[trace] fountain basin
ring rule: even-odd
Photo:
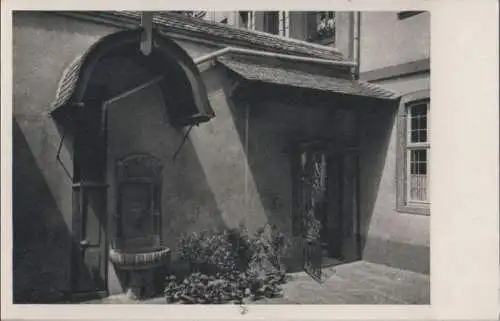
[[[111,248],[109,252],[109,258],[112,263],[116,266],[121,269],[130,270],[138,270],[151,269],[168,263],[170,259],[171,254],[171,250],[168,248],[163,248],[155,250],[137,251],[129,251],[131,250],[124,251]]]

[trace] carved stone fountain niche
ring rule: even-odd
[[[140,154],[127,157],[119,161],[116,165],[116,189],[117,194],[116,237],[110,252],[110,259],[117,268],[122,270],[127,274],[127,294],[132,298],[138,298],[152,295],[154,291],[155,272],[158,267],[166,266],[170,257],[170,250],[161,245],[161,201],[162,167],[160,162],[152,156]]]

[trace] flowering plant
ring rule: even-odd
[[[333,37],[335,32],[335,21],[333,17],[328,17],[330,18],[323,17],[318,24],[317,29],[317,35],[320,39]]]

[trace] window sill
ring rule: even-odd
[[[412,204],[408,205],[399,205],[396,210],[400,213],[406,214],[410,214],[426,216],[430,216],[430,206],[429,204],[425,205],[415,205]]]

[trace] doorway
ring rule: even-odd
[[[358,159],[356,150],[352,148],[339,148],[338,144],[327,142],[313,142],[300,145],[297,156],[298,170],[297,202],[299,219],[294,225],[300,225],[299,234],[309,242],[307,252],[317,252],[313,255],[306,253],[305,261],[314,256],[315,265],[328,266],[335,265],[359,259],[360,255],[359,247],[358,186]],[[315,239],[316,248],[312,249],[310,239]],[[311,262],[305,262],[307,266],[311,266]]]
[[[72,229],[74,241],[71,257],[72,266],[70,278],[71,294],[71,299],[76,301],[107,296],[107,204],[106,199],[107,185],[105,175],[106,171],[105,162],[105,134],[102,116],[102,99],[87,99],[86,108],[80,112],[75,120],[74,157],[73,180],[72,188],[73,192],[73,212]]]

